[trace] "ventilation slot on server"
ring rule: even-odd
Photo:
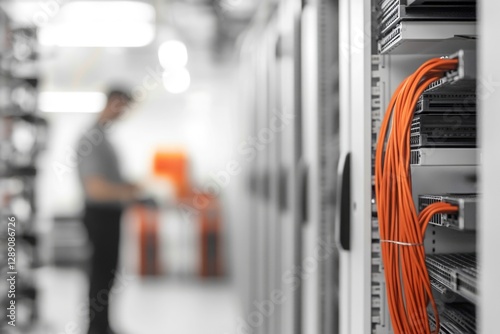
[[[419,165],[420,163],[420,152],[417,150],[412,150],[410,153],[410,163],[413,165]]]
[[[437,254],[427,255],[426,260],[429,276],[441,284],[452,292],[457,294],[474,303],[476,299],[477,292],[476,285],[477,274],[476,255],[475,253],[455,253],[453,254]]]

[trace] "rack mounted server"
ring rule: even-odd
[[[428,5],[435,4],[442,5],[445,3],[448,5],[474,5],[476,4],[476,0],[407,0],[407,6],[424,5],[422,4]]]
[[[477,165],[478,148],[419,148],[417,149],[412,149],[410,153],[410,164],[416,166],[473,166]]]
[[[415,21],[402,21],[381,38],[378,43],[378,49],[380,54],[407,54],[416,53],[424,51],[432,51],[440,53],[444,53],[449,52],[465,44],[474,44],[476,37],[476,26],[475,22],[465,21],[433,21],[429,22]]]
[[[462,94],[466,93],[471,94],[475,94],[476,90],[477,66],[477,57],[474,51],[468,50],[460,50],[446,57],[450,59],[457,59],[458,61],[457,69],[447,72],[445,76],[431,83],[424,93],[450,93],[455,94],[459,93]],[[437,32],[431,32],[434,34],[440,34]]]
[[[444,213],[435,215],[431,218],[430,223],[439,226],[444,226],[460,230],[476,230],[476,222],[477,202],[478,198],[477,194],[449,194],[445,195],[419,195],[419,207],[420,211],[429,205],[438,202],[442,202],[449,203],[458,207],[458,212],[455,214],[450,214]]]
[[[382,3],[380,16],[378,18],[380,32],[381,36],[386,33],[398,23],[402,21],[474,21],[476,18],[476,10],[474,4],[438,5],[420,5],[408,6],[404,0],[394,0],[390,1],[385,1]]]
[[[468,43],[467,39],[475,39],[475,31],[476,9],[475,1],[451,1],[429,2],[398,0],[384,0],[379,2],[379,14],[377,18],[378,26],[378,41],[379,53],[414,53],[422,50],[422,46],[429,47],[429,43],[438,42],[436,46],[443,51],[447,49],[457,49],[454,39],[459,40],[459,44]],[[451,41],[448,46],[445,41]]]
[[[447,304],[440,310],[440,334],[472,334],[476,333],[475,308],[469,304]],[[431,325],[435,328],[436,324],[436,321],[432,312],[429,312]]]
[[[476,94],[469,92],[438,93],[432,92],[421,94],[417,102],[415,110],[415,114],[426,113],[476,113],[477,108],[476,99]]]
[[[430,278],[435,280],[451,291],[463,297],[469,301],[475,304],[477,292],[476,284],[477,278],[477,274],[476,253],[454,253],[452,254],[430,254],[426,256],[426,262]]]
[[[412,121],[410,137],[410,144],[412,148],[429,147],[476,147],[476,116],[472,114],[442,113],[415,115]]]

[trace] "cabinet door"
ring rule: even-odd
[[[340,334],[364,334],[370,332],[371,306],[371,232],[370,220],[371,214],[371,160],[370,156],[371,134],[370,108],[371,98],[371,1],[361,0],[348,1],[343,0],[339,1],[339,48],[340,136],[341,160],[350,153],[351,177],[351,198],[349,202],[350,212],[350,247],[340,251]]]

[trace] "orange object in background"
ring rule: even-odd
[[[176,191],[177,198],[184,198],[189,195],[188,161],[186,153],[179,151],[159,151],[154,155],[153,168],[154,175],[169,180],[173,185]]]
[[[154,176],[166,179],[171,182],[175,189],[178,203],[182,203],[190,207],[197,212],[196,216],[199,239],[199,261],[200,265],[198,274],[202,277],[218,277],[223,276],[223,248],[221,214],[221,210],[219,200],[213,195],[208,193],[196,194],[191,191],[189,179],[188,160],[186,153],[179,151],[174,151],[160,150],[154,154],[153,167]],[[194,203],[205,203],[200,208],[191,206]],[[146,255],[141,255],[142,263],[146,263]],[[141,241],[147,236],[141,232]],[[148,272],[144,267],[141,271]],[[155,242],[158,243],[157,236]]]
[[[161,272],[159,257],[159,224],[158,209],[142,205],[136,205],[131,209],[133,213],[137,218],[139,242],[139,271],[141,276],[152,276],[159,275]]]
[[[220,206],[217,198],[208,194],[206,195],[201,195],[208,204],[199,210],[200,216],[200,258],[200,277],[217,277],[223,275],[222,237],[221,214]]]

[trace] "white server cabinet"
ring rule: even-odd
[[[500,270],[495,258],[498,253],[498,224],[493,223],[500,192],[498,172],[500,163],[497,146],[499,134],[497,128],[498,115],[495,111],[499,101],[498,84],[498,65],[494,59],[498,48],[495,37],[498,26],[496,15],[498,4],[486,1],[478,1],[478,18],[476,23],[466,22],[448,26],[447,31],[439,30],[434,35],[451,34],[454,41],[436,44],[431,40],[423,40],[418,34],[429,34],[429,25],[423,23],[409,25],[418,42],[407,41],[396,51],[387,55],[378,55],[375,32],[378,28],[376,22],[378,1],[339,1],[340,12],[340,78],[341,144],[342,158],[350,154],[351,189],[349,234],[350,248],[341,251],[340,264],[341,283],[340,294],[340,332],[345,334],[378,333],[393,333],[384,294],[374,290],[372,284],[381,277],[374,278],[373,266],[376,260],[371,255],[380,246],[371,239],[376,231],[372,225],[372,156],[372,128],[374,119],[382,116],[396,85],[428,58],[450,55],[461,49],[477,51],[477,83],[478,117],[477,134],[479,141],[478,154],[475,162],[464,166],[461,159],[453,161],[443,156],[430,156],[438,166],[412,166],[414,201],[420,194],[431,193],[470,192],[479,193],[478,215],[475,222],[478,233],[448,230],[442,227],[429,226],[425,240],[426,254],[445,254],[459,252],[474,252],[478,254],[478,281],[476,303],[477,333],[494,333],[498,327],[495,316],[498,308]],[[460,40],[462,34],[478,36],[477,49],[475,40]],[[476,173],[479,181],[474,181]]]
[[[304,275],[302,296],[303,318],[302,333],[338,333],[338,246],[334,238],[334,229],[336,166],[338,162],[339,148],[338,130],[339,126],[338,101],[338,35],[337,2],[326,0],[306,1],[302,14],[301,28],[302,100],[302,127],[303,163],[307,171],[307,183],[305,207],[307,212],[302,232],[303,243],[302,256],[302,264]]]
[[[281,243],[281,270],[277,276],[284,299],[279,316],[280,328],[280,333],[300,334],[301,318],[301,290],[300,283],[293,280],[293,273],[301,258],[301,232],[300,209],[297,204],[299,184],[299,161],[301,153],[299,130],[301,126],[301,119],[300,112],[301,108],[300,69],[300,29],[301,1],[282,1],[277,11],[279,41],[277,53],[279,91],[277,93],[279,101],[277,112],[285,116],[287,121],[283,123],[280,139],[279,172],[280,218],[281,231],[280,235]]]
[[[262,129],[271,127],[277,113],[287,120],[283,130],[258,153],[250,179],[254,184],[254,194],[248,203],[251,207],[251,236],[256,248],[250,252],[253,269],[246,311],[257,319],[255,312],[262,312],[256,304],[267,300],[277,291],[284,293],[283,302],[272,306],[273,313],[262,318],[261,324],[252,330],[257,333],[338,333],[338,253],[334,238],[335,181],[339,153],[338,72],[338,39],[337,2],[332,0],[309,1],[284,0],[274,4],[264,2],[245,39],[242,56],[251,67],[250,71],[243,70],[253,82],[252,87],[245,95],[250,95],[248,112],[252,125],[252,131],[256,136]]]
[[[299,109],[300,94],[295,94],[300,83],[298,73],[300,59],[297,55],[299,48],[298,23],[300,12],[300,1],[287,2],[278,7],[272,3],[264,3],[255,18],[242,46],[242,55],[243,65],[244,79],[252,82],[252,89],[244,92],[248,117],[253,125],[250,133],[259,140],[252,173],[248,174],[248,179],[255,189],[253,196],[247,204],[253,216],[249,221],[252,239],[251,252],[252,258],[249,283],[250,293],[246,297],[246,330],[255,333],[298,333],[300,321],[300,297],[301,286],[295,275],[296,266],[299,261],[301,248],[297,204],[298,161],[300,154],[300,148],[297,136],[300,120]]]
[[[302,333],[319,333],[319,315],[320,311],[319,304],[319,290],[320,268],[321,264],[315,256],[315,249],[320,240],[319,230],[320,226],[320,186],[319,135],[320,119],[318,110],[318,65],[317,61],[318,53],[317,14],[314,5],[309,4],[303,9],[301,30],[302,36],[301,52],[302,66],[302,139],[303,154],[302,161],[304,170],[305,194],[304,205],[305,213],[301,232],[303,245],[302,252],[302,261],[301,268],[303,272],[302,277]]]
[[[339,60],[340,136],[341,157],[339,171],[343,171],[345,160],[350,159],[350,182],[351,198],[344,204],[350,212],[350,222],[337,221],[339,231],[346,232],[349,245],[340,251],[340,294],[339,298],[340,320],[340,334],[365,334],[371,332],[371,228],[370,224],[371,212],[371,162],[370,158],[371,140],[371,122],[370,118],[371,96],[371,1],[357,0],[350,1],[342,0],[339,3]]]

